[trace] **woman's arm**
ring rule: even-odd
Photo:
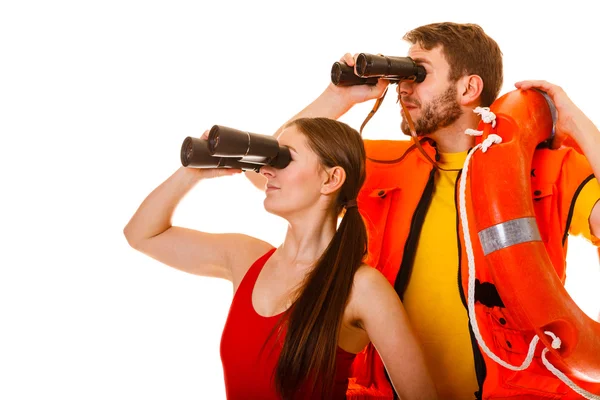
[[[129,244],[135,249],[165,264],[183,271],[198,275],[223,278],[235,282],[237,275],[242,275],[252,262],[271,248],[269,244],[258,239],[239,234],[212,234],[184,228],[172,226],[171,221],[175,209],[185,195],[202,179],[235,174],[241,171],[229,169],[201,169],[181,167],[147,196],[124,229],[125,236]]]
[[[367,333],[371,341],[381,357],[396,392],[402,400],[423,399],[438,399],[434,383],[426,366],[425,359],[418,341],[411,327],[403,306],[395,290],[383,275],[376,268],[362,267],[356,272],[353,300],[353,306],[360,323]]]

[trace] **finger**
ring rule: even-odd
[[[221,169],[216,169],[219,173],[220,177],[221,176],[235,175],[241,173],[242,171],[241,169],[229,168],[219,168]]]
[[[564,134],[557,132],[556,131],[555,135],[550,144],[551,149],[556,149],[560,148],[564,141],[566,137]]]
[[[207,140],[209,135],[210,130],[206,130],[206,132],[205,130],[201,137],[201,139],[203,139]]]
[[[568,99],[565,92],[560,86],[541,80],[531,80],[527,81],[522,81],[515,84],[516,87],[523,90],[534,88],[538,89],[546,93],[555,102],[563,100]]]
[[[375,86],[373,86],[371,90],[374,92],[379,93],[379,97],[382,94],[385,89],[390,83],[390,81],[386,79],[382,78],[380,78]]]
[[[208,176],[212,178],[235,175],[241,173],[242,171],[241,169],[225,168],[211,168],[208,173]]]
[[[355,62],[355,57],[349,53],[345,53],[341,60],[349,66],[354,66]]]
[[[558,141],[555,137],[555,139],[551,141],[550,148],[554,150],[559,149],[561,146],[562,142]]]
[[[515,83],[515,87],[521,89],[526,90],[534,87],[537,88],[541,89],[545,91],[550,90],[553,86],[553,85],[546,81],[540,80],[523,80],[525,81],[520,81]]]

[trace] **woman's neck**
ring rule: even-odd
[[[286,264],[301,267],[307,267],[312,266],[323,253],[331,241],[336,231],[337,225],[337,219],[331,218],[327,219],[321,218],[311,220],[305,218],[295,222],[289,222],[286,236],[283,243],[278,249],[278,258]]]

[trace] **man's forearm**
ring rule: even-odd
[[[281,133],[286,125],[292,121],[304,117],[311,118],[322,117],[336,120],[346,113],[352,106],[341,94],[335,92],[328,87],[324,92],[311,103],[302,110],[287,121],[275,132],[274,136],[278,137]]]

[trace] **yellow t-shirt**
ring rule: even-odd
[[[570,235],[577,235],[582,236],[596,246],[600,246],[600,238],[594,236],[591,232],[589,222],[589,216],[593,208],[600,199],[600,183],[597,178],[596,178],[589,181],[582,189],[577,198],[569,231]]]
[[[439,166],[453,171],[438,170],[435,176],[434,189],[430,206],[424,220],[409,283],[405,292],[403,302],[413,327],[423,346],[426,361],[437,387],[439,397],[446,400],[458,400],[473,399],[478,387],[474,365],[472,346],[468,326],[468,313],[460,298],[459,289],[457,229],[457,210],[455,202],[455,184],[459,171],[463,166],[467,152],[440,154]],[[584,188],[578,197],[573,218],[571,222],[571,233],[581,234],[594,242],[599,243],[598,239],[591,236],[589,225],[589,216],[594,205],[600,196],[600,186],[596,179],[592,179]]]

